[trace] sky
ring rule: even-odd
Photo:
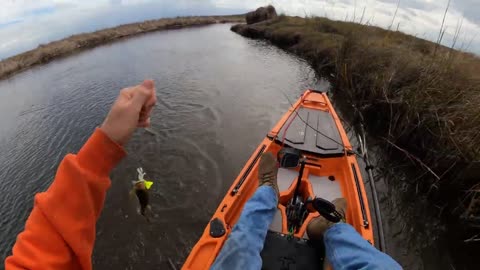
[[[279,13],[300,16],[323,16],[331,19],[353,21],[402,31],[416,36],[434,41],[438,38],[444,14],[449,0],[0,0],[0,60],[31,49],[43,44],[79,33],[93,31],[122,24],[159,18],[192,15],[216,15],[244,13],[266,4],[273,4]],[[442,44],[452,46],[455,33],[460,32],[454,48],[480,54],[480,0],[451,0],[445,20],[445,32]]]

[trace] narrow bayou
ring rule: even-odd
[[[156,80],[159,103],[154,113],[150,132],[138,131],[128,147],[129,155],[112,174],[112,183],[103,212],[97,227],[97,239],[93,260],[95,269],[117,269],[168,268],[168,259],[180,266],[202,232],[216,207],[235,177],[263,136],[290,106],[282,92],[294,99],[308,87],[329,87],[328,83],[317,79],[313,70],[306,62],[263,41],[246,39],[230,31],[230,25],[214,25],[196,28],[166,31],[141,36],[92,49],[24,72],[0,83],[1,114],[0,151],[1,179],[12,179],[1,183],[0,212],[3,218],[0,238],[4,244],[0,251],[3,257],[8,255],[17,235],[21,230],[31,208],[34,194],[46,189],[51,182],[59,162],[66,153],[78,151],[93,129],[100,124],[114,98],[122,87],[135,84],[147,77]],[[443,246],[431,241],[426,242],[425,233],[407,229],[422,226],[429,231],[426,217],[411,218],[416,211],[399,199],[403,191],[393,184],[394,175],[390,175],[388,181],[383,181],[380,190],[389,251],[406,269],[442,269],[443,261],[435,259],[446,254]],[[151,197],[154,219],[148,224],[137,212],[135,201],[129,199],[129,191],[138,166],[143,167],[150,178],[156,180]]]

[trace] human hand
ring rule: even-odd
[[[156,97],[154,81],[152,80],[145,80],[142,84],[127,88],[121,90],[119,95],[114,103],[100,128],[109,138],[121,145],[126,144],[129,140],[137,127],[146,127],[150,126],[150,115],[153,108],[156,103]]]

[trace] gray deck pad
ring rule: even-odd
[[[309,175],[309,180],[312,186],[313,191],[316,197],[319,197],[325,199],[329,201],[333,201],[334,199],[342,197],[341,186],[340,187],[339,181],[331,181],[327,178],[329,177],[321,176],[323,177],[313,175]]]
[[[280,130],[279,137],[282,138],[285,134],[285,144],[297,149],[303,150],[324,155],[334,155],[343,153],[342,141],[338,129],[332,116],[329,112],[301,107],[298,111],[298,116],[296,113],[292,113]]]

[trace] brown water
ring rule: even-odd
[[[156,80],[159,103],[153,114],[152,129],[156,136],[139,129],[126,149],[130,154],[114,171],[104,210],[97,226],[97,238],[93,260],[95,269],[168,269],[168,258],[180,266],[203,231],[213,212],[236,176],[261,139],[290,106],[281,91],[295,99],[305,88],[318,85],[313,72],[305,62],[263,42],[246,39],[229,31],[229,24],[153,33],[99,47],[28,71],[0,83],[0,191],[1,242],[0,253],[2,258],[8,254],[31,209],[34,194],[46,189],[51,182],[58,164],[65,154],[77,151],[103,119],[120,88],[140,83],[145,77]],[[436,263],[425,262],[424,255],[437,248],[429,244],[424,248],[422,233],[410,230],[410,219],[403,219],[405,206],[392,204],[392,200],[403,193],[385,181],[380,189],[385,216],[387,241],[392,255],[408,269],[441,269]],[[142,167],[155,182],[150,196],[155,217],[150,224],[137,214],[137,203],[128,194],[138,166]]]

